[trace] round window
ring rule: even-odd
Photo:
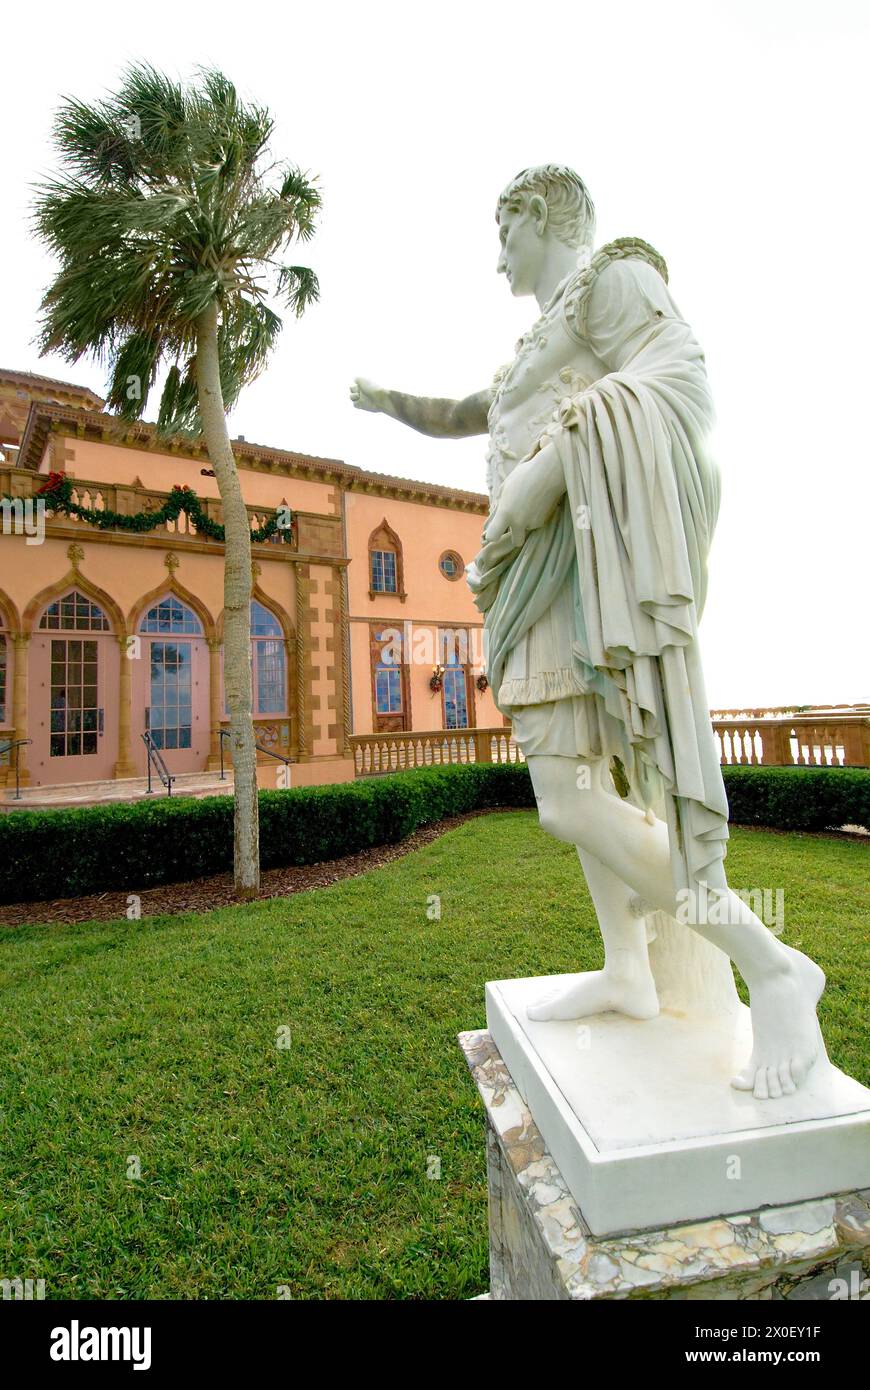
[[[450,550],[443,553],[439,560],[439,568],[444,577],[452,581],[458,580],[464,572],[464,563],[461,557],[457,552]]]

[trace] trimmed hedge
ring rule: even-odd
[[[225,872],[233,863],[233,801],[230,795],[198,799],[178,797],[54,811],[17,811],[0,814],[0,903],[69,897],[105,891],[138,889]],[[422,769],[339,785],[259,792],[261,866],[265,869],[302,865],[333,859],[381,844],[399,842],[421,826],[454,815],[494,806],[534,806],[528,771],[523,765],[480,764]]]
[[[722,768],[729,805],[731,823],[764,826],[786,830],[822,831],[855,824],[870,829],[870,768],[737,767]]]
[[[231,796],[196,799],[179,797],[67,810],[10,812],[0,815],[0,902],[55,898],[107,891],[129,891],[224,872],[232,865],[233,805]],[[380,844],[398,842],[423,825],[473,810],[500,806],[533,807],[535,803],[526,766],[481,764],[422,769],[338,785],[259,793],[262,868],[303,865],[333,859]],[[870,828],[870,769],[821,769],[726,767],[722,768],[733,822],[784,829],[817,831],[854,823]]]

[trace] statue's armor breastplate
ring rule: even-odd
[[[579,394],[607,374],[610,368],[595,354],[587,338],[586,319],[590,292],[599,272],[613,260],[629,256],[651,263],[667,283],[667,268],[663,259],[649,244],[637,238],[619,238],[590,256],[581,254],[578,269],[559,286],[536,323],[518,342],[514,361],[499,371],[493,381],[494,397],[488,416],[490,443],[487,478],[491,507],[495,506],[505,477],[529,454],[549,426],[558,423],[558,407],[563,398]]]
[[[518,344],[515,360],[496,376],[494,398],[489,413],[490,448],[488,482],[493,506],[505,479],[515,466],[527,456],[550,425],[556,423],[558,406],[564,397],[578,394],[606,374],[607,369],[587,343],[579,341],[568,329],[563,310],[564,295],[560,293]]]

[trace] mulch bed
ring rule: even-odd
[[[498,807],[479,810],[446,819],[421,828],[399,843],[374,847],[349,856],[308,866],[282,868],[263,871],[257,900],[281,897],[324,886],[376,869],[424,846],[469,820],[491,813],[527,809],[514,807]],[[36,923],[65,924],[126,918],[130,889],[81,897],[0,905],[0,926],[13,927]],[[203,911],[240,904],[234,893],[232,872],[215,876],[139,890],[142,917]],[[801,833],[821,838],[839,838],[861,841],[870,847],[870,837],[863,831],[789,832],[754,826],[741,828],[783,834]]]
[[[334,860],[307,866],[282,868],[263,871],[257,900],[281,897],[331,884],[376,869],[424,846],[470,819],[492,813],[489,808],[445,819],[419,829],[399,843],[379,846]],[[48,901],[32,901],[0,906],[0,926],[14,927],[34,923],[66,924],[126,918],[130,890]],[[222,907],[240,905],[234,893],[232,872],[215,876],[139,890],[142,917],[189,912],[203,912]],[[508,811],[521,808],[491,808]]]

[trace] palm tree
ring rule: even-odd
[[[179,84],[145,64],[128,69],[117,92],[93,106],[68,98],[55,117],[54,137],[65,173],[37,188],[35,223],[38,234],[59,259],[61,267],[43,298],[39,342],[42,352],[58,352],[72,363],[92,352],[109,367],[108,407],[127,420],[140,418],[159,370],[168,367],[156,422],[161,436],[203,434],[223,506],[225,533],[225,675],[235,779],[235,884],[239,897],[253,896],[260,882],[255,738],[252,717],[250,653],[251,533],[225,418],[244,386],[262,371],[283,322],[266,300],[286,304],[298,317],[318,295],[318,279],[308,267],[283,263],[292,242],[312,237],[321,199],[312,181],[295,167],[271,163],[267,150],[274,123],[267,109],[241,102],[231,82],[218,71],[204,70],[195,84]]]

